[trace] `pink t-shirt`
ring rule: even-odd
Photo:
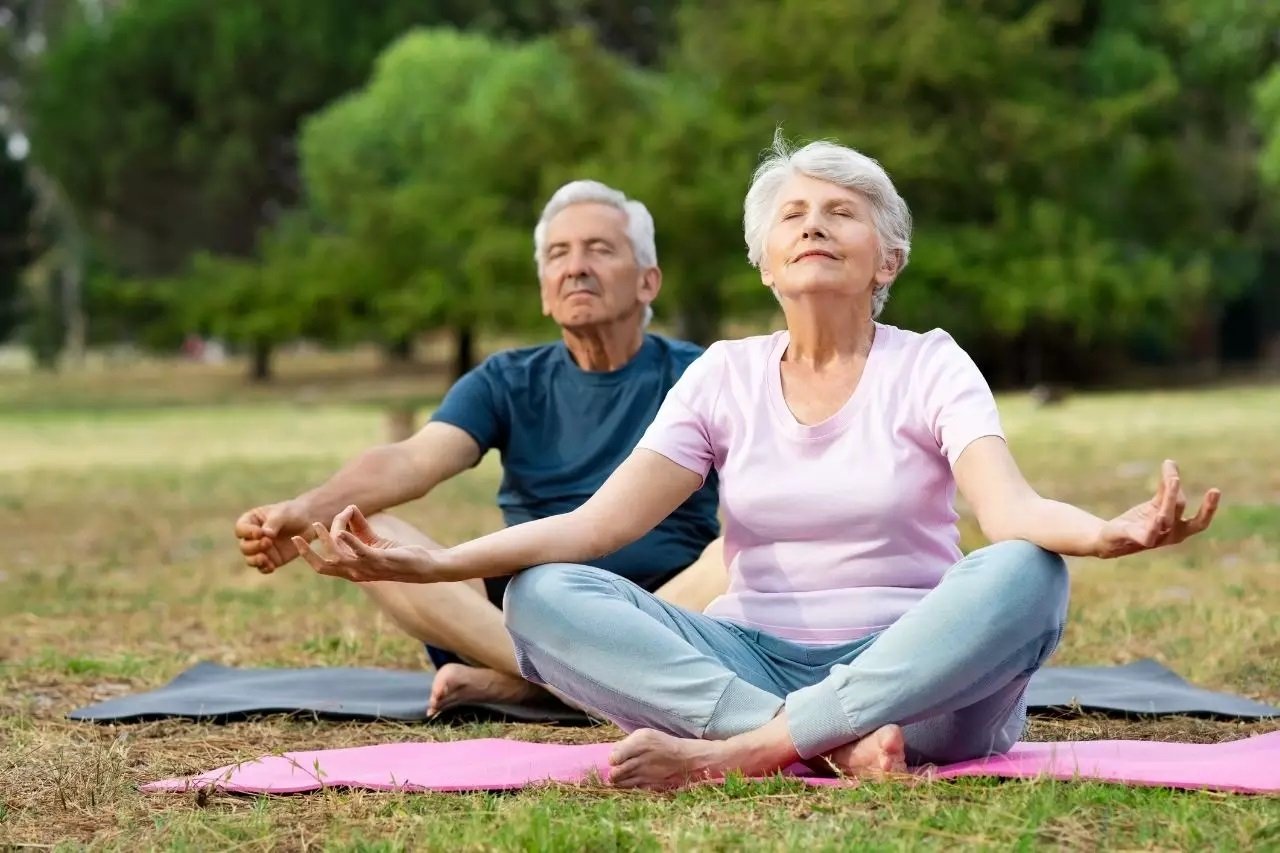
[[[960,557],[952,466],[966,446],[981,436],[1003,436],[992,392],[971,358],[941,329],[921,334],[879,324],[864,373],[850,399],[829,419],[810,427],[797,422],[784,400],[779,366],[790,339],[787,332],[713,344],[676,382],[640,444],[705,477],[712,466],[718,471],[730,584],[726,592],[710,604],[705,613],[808,645],[846,642],[886,628],[922,598]]]

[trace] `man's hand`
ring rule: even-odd
[[[1188,519],[1183,517],[1187,502],[1185,494],[1182,490],[1178,468],[1172,460],[1163,462],[1160,484],[1153,498],[1106,522],[1101,531],[1095,553],[1098,557],[1113,558],[1180,543],[1189,537],[1201,532],[1209,526],[1218,507],[1221,495],[1218,489],[1208,489],[1197,513]]]
[[[351,505],[337,515],[328,529],[318,522],[313,524],[311,531],[324,545],[328,555],[323,556],[312,550],[303,536],[294,536],[292,543],[305,561],[319,573],[358,582],[377,581],[394,581],[416,583],[429,583],[440,579],[433,570],[437,568],[432,550],[419,546],[409,546],[378,536],[355,505]]]
[[[246,564],[265,574],[273,572],[298,556],[298,551],[291,539],[295,536],[312,536],[309,519],[300,500],[291,500],[247,510],[235,523],[235,532]]]

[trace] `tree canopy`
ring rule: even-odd
[[[71,27],[47,53],[28,94],[34,157],[78,212],[103,271],[92,291],[100,310],[170,340],[180,327],[216,333],[260,352],[297,335],[337,344],[374,340],[395,353],[426,329],[454,329],[462,368],[476,329],[519,329],[537,321],[530,234],[540,205],[560,183],[596,177],[645,202],[654,213],[666,287],[657,314],[692,340],[714,341],[727,319],[777,310],[745,260],[740,209],[751,172],[778,126],[792,139],[832,138],[869,153],[885,165],[912,209],[916,225],[912,261],[891,297],[885,319],[914,329],[944,325],[1009,382],[1095,370],[1091,358],[1204,359],[1224,350],[1220,334],[1261,346],[1275,271],[1280,155],[1280,10],[1236,0],[1162,0],[1144,5],[1002,0],[958,4],[932,0],[715,0],[634,4],[552,0],[362,4],[349,0],[224,0],[134,0],[94,26]]]

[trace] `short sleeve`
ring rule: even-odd
[[[713,465],[716,454],[713,439],[714,410],[723,384],[723,346],[714,344],[688,366],[666,396],[657,414],[637,446],[660,454],[706,479]]]
[[[491,361],[486,361],[464,375],[450,388],[440,406],[431,417],[431,421],[446,423],[464,430],[479,444],[482,454],[495,447],[500,448],[505,445],[508,432],[506,397],[499,372]]]
[[[944,331],[929,332],[930,344],[923,355],[921,368],[924,373],[925,410],[934,439],[950,464],[954,466],[961,454],[974,440],[986,436],[1005,438],[994,397],[986,380],[970,356]]]

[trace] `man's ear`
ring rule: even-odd
[[[654,266],[646,269],[642,272],[637,295],[640,300],[646,304],[650,304],[655,301],[661,290],[663,277],[660,267]]]

